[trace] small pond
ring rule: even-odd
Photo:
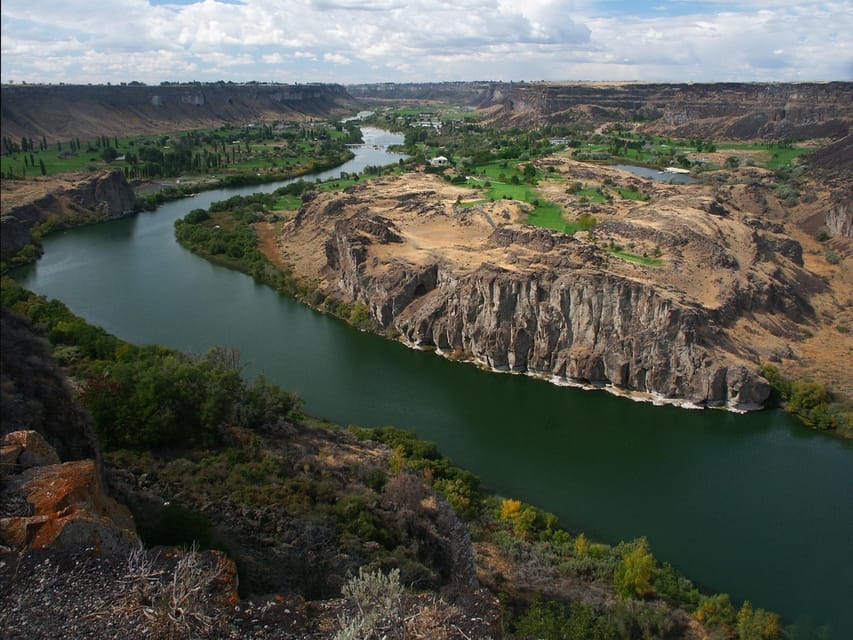
[[[696,179],[686,174],[667,171],[661,171],[657,169],[641,166],[623,164],[611,165],[617,169],[628,171],[640,176],[674,184],[686,184],[695,183]]]

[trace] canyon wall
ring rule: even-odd
[[[4,186],[4,204],[0,221],[0,254],[3,260],[10,258],[32,241],[32,229],[41,223],[48,221],[59,227],[111,219],[126,215],[135,209],[136,201],[135,193],[120,170],[104,171],[93,173],[65,174],[58,185],[56,179],[25,182],[8,181]]]
[[[610,258],[602,250],[566,235],[532,227],[502,226],[495,228],[482,246],[466,243],[460,252],[484,257],[475,268],[465,268],[437,252],[424,259],[413,256],[412,228],[372,211],[354,196],[331,202],[309,196],[296,219],[283,235],[288,248],[309,237],[324,237],[325,265],[323,272],[331,296],[366,302],[378,324],[397,333],[408,343],[475,361],[491,369],[543,376],[559,383],[611,386],[679,402],[743,409],[757,409],[769,398],[769,385],[759,376],[747,350],[728,339],[724,326],[738,316],[743,296],[757,311],[764,299],[758,290],[731,296],[723,305],[710,309],[665,288],[607,270]],[[456,212],[461,224],[470,228],[477,211],[472,209]],[[499,265],[489,260],[493,256],[505,256],[507,263]],[[441,217],[425,208],[421,217]],[[405,196],[395,209],[407,206]]]
[[[331,84],[307,84],[303,85],[265,84],[202,83],[150,86],[142,85],[101,86],[61,85],[3,85],[2,90],[2,118],[0,122],[4,135],[16,139],[25,136],[39,140],[44,136],[48,143],[79,137],[86,139],[101,136],[121,136],[171,132],[183,130],[222,126],[228,124],[240,126],[254,122],[284,120],[304,120],[352,113],[354,101],[343,86]]]
[[[621,84],[591,83],[586,84],[518,83],[493,85],[488,96],[480,102],[480,106],[495,108],[493,120],[508,124],[533,125],[581,122],[638,121],[647,132],[678,137],[741,139],[786,139],[838,138],[847,135],[853,122],[853,83],[845,82],[814,83]]]

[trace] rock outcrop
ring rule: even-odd
[[[7,433],[2,444],[3,476],[2,499],[5,511],[0,518],[0,539],[5,547],[21,552],[47,548],[72,551],[91,548],[102,554],[113,555],[127,551],[138,543],[132,518],[128,509],[107,495],[96,462],[91,459],[60,463],[56,453],[35,431]]]
[[[569,382],[620,387],[703,405],[758,408],[770,393],[766,383],[741,365],[730,364],[713,351],[713,319],[699,308],[684,305],[658,294],[652,286],[584,268],[556,272],[546,269],[534,274],[522,274],[488,264],[470,274],[458,275],[435,264],[419,270],[397,263],[377,278],[365,274],[364,236],[349,237],[338,227],[333,247],[347,247],[329,262],[340,268],[340,282],[354,298],[367,300],[377,319],[386,328],[393,326],[408,342],[420,346],[434,346],[445,352],[461,350],[494,370],[538,374]]]
[[[853,240],[853,135],[849,135],[807,156],[806,160],[818,173],[831,190],[832,194],[825,208],[823,224],[831,235]]]
[[[839,138],[848,134],[853,118],[853,92],[849,82],[823,83],[720,83],[714,84],[522,83],[493,85],[480,105],[495,108],[494,116],[497,121],[512,124],[539,124],[569,122],[643,121],[647,131],[674,136],[735,139]]]
[[[55,181],[38,181],[18,185],[11,183],[4,185],[4,202],[0,224],[0,255],[4,261],[11,257],[32,240],[32,230],[39,224],[50,220],[59,227],[111,219],[127,215],[135,209],[137,196],[121,171],[113,170],[81,174],[71,174],[62,178],[62,183],[56,186]],[[15,188],[28,189],[24,203],[16,206]],[[38,189],[41,184],[45,185],[44,193],[33,196],[33,191]]]
[[[690,200],[639,206],[626,217],[609,217],[595,229],[600,238],[635,245],[637,253],[663,247],[668,263],[655,269],[619,259],[590,239],[512,223],[491,224],[493,220],[522,219],[499,209],[510,206],[499,202],[467,208],[456,204],[457,194],[417,185],[417,199],[406,183],[419,177],[385,178],[380,184],[351,187],[346,194],[309,195],[297,217],[284,228],[279,243],[299,274],[320,281],[324,293],[340,299],[365,302],[379,326],[414,346],[435,348],[441,353],[475,361],[490,369],[535,375],[560,383],[612,387],[670,401],[743,410],[760,408],[769,396],[769,385],[757,372],[757,356],[749,344],[731,339],[727,332],[745,313],[774,314],[781,326],[793,326],[815,315],[805,292],[825,285],[803,269],[802,246],[781,233],[781,226],[711,214],[695,193]],[[675,193],[668,187],[659,187],[671,201]]]
[[[853,240],[853,200],[848,192],[847,197],[843,196],[832,202],[825,216],[825,225],[831,234],[848,238]]]

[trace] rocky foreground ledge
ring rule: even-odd
[[[566,234],[525,225],[525,203],[481,200],[479,192],[455,187],[435,176],[415,174],[382,178],[348,188],[342,193],[308,194],[297,216],[281,228],[275,259],[290,266],[298,277],[317,282],[322,293],[345,301],[363,303],[380,326],[409,344],[480,363],[491,369],[542,376],[559,383],[606,386],[652,400],[744,410],[762,408],[771,387],[759,373],[759,363],[776,352],[816,316],[809,297],[826,291],[826,283],[804,268],[802,245],[787,234],[784,225],[752,212],[751,201],[765,196],[757,186],[743,185],[721,193],[703,185],[675,186],[643,180],[616,170],[551,159],[559,177],[602,181],[616,188],[640,189],[649,197],[644,201],[625,200],[593,207],[561,202],[567,211],[595,213],[599,222],[593,233]],[[616,255],[614,242],[638,255],[662,255],[657,264],[642,264]]]

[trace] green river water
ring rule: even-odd
[[[308,412],[347,425],[413,427],[421,437],[434,441],[453,461],[479,475],[487,487],[555,512],[568,529],[608,542],[646,535],[657,559],[672,563],[702,587],[782,613],[784,622],[808,630],[828,626],[833,638],[853,638],[853,444],[807,430],[776,409],[746,415],[653,406],[599,392],[560,387],[522,376],[490,373],[360,332],[254,282],[250,277],[212,264],[180,247],[173,238],[173,222],[190,210],[241,193],[271,190],[281,185],[214,191],[165,205],[155,212],[48,236],[41,261],[12,273],[24,287],[66,303],[74,312],[122,338],[138,344],[158,343],[202,354],[214,344],[239,348],[249,376],[263,372],[269,380],[301,394]],[[366,142],[352,162],[324,174],[324,178],[396,161],[383,147],[400,138],[366,128]]]

